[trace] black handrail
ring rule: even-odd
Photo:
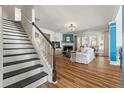
[[[36,28],[44,37],[49,43],[54,49],[54,47],[52,43],[46,36],[39,28],[34,22],[32,22],[32,26],[33,24],[35,28],[36,26]]]
[[[53,63],[52,76],[53,74],[52,78],[53,82],[56,82],[56,61],[55,52],[55,48],[52,43],[46,36],[42,31],[41,29],[40,31],[40,29],[33,21],[32,24],[40,33],[49,43],[52,47],[53,49]]]

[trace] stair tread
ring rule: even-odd
[[[6,79],[20,74],[33,70],[40,67],[43,67],[43,65],[39,64],[25,68],[17,70],[10,72],[4,73],[3,78],[4,79]]]
[[[32,43],[2,43],[5,44],[21,44],[24,45],[22,44],[27,45],[32,45]]]
[[[11,50],[22,49],[35,49],[33,47],[29,47],[27,48],[3,48],[3,50]]]
[[[42,73],[39,73],[35,75],[20,81],[5,87],[6,88],[22,88],[38,80],[39,80],[44,77],[48,75],[48,74],[44,72],[40,72]]]
[[[5,32],[14,33],[27,35],[26,32],[16,31],[12,31],[2,30]]]
[[[38,54],[35,52],[29,52],[31,53],[26,53],[14,54],[7,55],[3,55],[3,57],[7,57],[16,56],[24,55],[33,54]]]
[[[28,59],[16,61],[5,63],[3,63],[4,68],[5,66],[9,66],[19,64],[29,62],[33,61],[40,60],[40,58],[32,58]]]

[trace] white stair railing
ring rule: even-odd
[[[42,31],[35,23],[30,21],[29,19],[28,21],[28,17],[27,19],[23,14],[23,16],[27,22],[33,26],[32,39],[33,43],[34,41],[35,47],[37,50],[40,56],[42,56],[43,60],[45,61],[47,65],[49,70],[50,70],[50,73],[52,78],[52,82],[56,82],[56,64],[55,53],[55,49],[52,43],[49,39]]]

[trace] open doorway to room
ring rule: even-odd
[[[15,8],[15,21],[21,21],[21,9],[16,7]]]
[[[99,56],[103,56],[104,50],[104,35],[103,32],[100,36],[99,41]]]

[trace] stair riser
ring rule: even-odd
[[[4,26],[2,27],[4,28],[16,30],[25,30],[22,28],[14,27]]]
[[[2,29],[6,31],[10,31],[13,32],[11,31],[15,32],[13,31],[19,32],[23,32],[24,33],[26,31],[22,30],[16,30],[4,28]]]
[[[4,50],[3,53],[5,55],[17,54],[18,52],[18,54],[25,53],[37,52],[33,49],[23,49],[21,50]]]
[[[5,24],[10,24],[21,25],[19,22],[13,22],[7,21],[3,21],[3,24],[7,23]]]
[[[7,26],[18,27],[23,27],[19,25],[21,24],[17,24],[9,23],[3,23],[3,25]]]
[[[9,32],[11,33],[7,32],[3,32],[3,34],[13,35],[22,36],[28,36],[23,34],[19,33],[21,34],[15,33],[13,33]]]
[[[15,26],[20,27],[21,27],[20,23],[13,23],[3,22],[4,25],[14,26],[17,27]]]
[[[23,55],[10,57],[4,57],[3,61],[5,62],[3,63],[11,62],[15,61],[28,59],[33,58],[37,58],[39,56],[36,54],[30,54],[26,55]]]
[[[19,31],[11,31],[3,30],[3,32],[7,32],[12,33],[22,34],[27,35],[25,32]]]
[[[22,45],[16,44],[18,45],[12,44],[4,44],[3,47],[6,48],[23,48],[34,47],[31,45]],[[17,52],[17,54],[18,54],[18,53]]]
[[[8,40],[12,40],[17,41],[15,40],[27,41],[31,41],[28,39],[20,39],[8,38],[4,38],[2,39]]]
[[[10,27],[14,28],[18,28],[23,29],[22,25],[19,23],[15,23],[17,24],[3,22],[3,27],[8,27],[12,28]]]
[[[28,72],[14,76],[4,80],[3,83],[4,88],[5,87],[11,84],[15,83],[24,79],[30,77],[43,71],[43,67],[39,68],[38,68],[34,70],[32,70]]]
[[[35,60],[37,61],[32,61],[18,64],[14,65],[12,65],[4,67],[4,73],[5,73],[17,70],[28,67],[33,66],[40,63],[40,60]]]
[[[11,36],[3,35],[3,38],[8,38],[19,39],[23,39],[28,40],[30,39],[25,37],[21,37]]]
[[[19,24],[9,25],[9,23],[3,22],[3,26],[11,26],[18,27],[22,28],[22,25]]]
[[[25,87],[26,88],[35,88],[48,81],[48,76],[46,76],[41,79],[37,81],[36,81],[33,83]]]
[[[26,41],[18,40],[10,40],[4,39],[3,42],[6,43],[32,43],[30,41]]]
[[[1,21],[4,23],[2,24],[8,24],[17,26],[18,24],[20,27],[21,23],[17,23],[5,21]]]
[[[23,29],[23,27],[21,26],[15,25],[3,24],[3,27],[7,27],[18,28]]]

